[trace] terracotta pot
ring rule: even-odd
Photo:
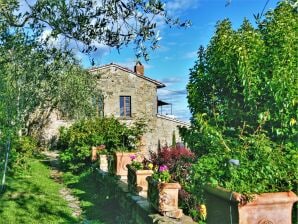
[[[206,200],[207,212],[207,222],[212,224],[221,223],[257,224],[291,224],[292,216],[291,218],[293,204],[298,201],[298,197],[292,192],[263,193],[258,195],[253,195],[252,201],[248,202],[244,201],[245,196],[235,192],[228,191],[225,189],[217,187],[217,188],[208,186],[204,187]]]
[[[180,188],[181,190],[181,185],[178,183],[163,183],[156,181],[150,176],[145,179],[148,181],[148,195],[147,199],[152,207],[157,210],[157,211],[163,215],[173,218],[181,218],[183,214],[181,209],[178,208],[178,193]]]
[[[103,172],[108,172],[108,160],[107,155],[102,155],[104,154],[100,155],[99,156],[99,166],[100,170],[105,171]]]
[[[137,170],[130,165],[127,165],[128,171],[127,179],[128,183],[128,189],[132,192],[139,195],[146,196],[146,195],[148,188],[148,183],[146,179],[147,177],[152,175],[154,171],[150,170]]]
[[[96,161],[98,158],[98,152],[104,149],[105,149],[105,145],[101,145],[97,146],[92,146],[91,149],[91,161]]]
[[[115,167],[114,174],[120,176],[122,180],[127,178],[128,170],[126,166],[127,165],[132,163],[130,162],[132,162],[130,157],[133,155],[135,155],[135,152],[116,152],[114,153],[114,157]]]

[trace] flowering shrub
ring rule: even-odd
[[[168,167],[165,165],[161,165],[154,173],[152,176],[154,180],[164,183],[166,183],[170,182],[171,178],[171,175],[170,175]]]
[[[176,177],[180,179],[179,176],[183,175],[183,179],[185,177],[186,173],[185,174],[185,169],[191,165],[191,162],[193,162],[195,158],[195,156],[191,151],[186,148],[182,146],[178,146],[174,147],[165,147],[156,153],[154,152],[150,152],[150,159],[152,162],[154,166],[158,166],[165,165],[168,167],[169,171],[173,175],[173,179],[176,179]]]
[[[131,155],[130,158],[132,162],[130,165],[132,165],[130,166],[137,170],[153,170],[153,165],[150,161],[145,158],[140,161],[141,160],[141,156],[139,155]]]
[[[150,152],[151,160],[155,167],[160,167],[158,166],[164,165],[168,168],[168,172],[170,175],[170,179],[181,184],[182,188],[179,192],[179,207],[182,208],[185,214],[190,215],[196,220],[200,219],[201,215],[196,198],[190,193],[189,194],[191,187],[190,176],[192,165],[195,161],[196,157],[191,151],[183,146],[177,144],[176,147],[165,147],[156,153]],[[157,173],[156,176],[161,175]],[[158,177],[155,178],[158,179]]]
[[[143,163],[136,160],[137,158],[137,156],[136,155],[132,155],[130,156],[131,162],[132,160],[131,166],[137,170],[142,170],[144,167]]]

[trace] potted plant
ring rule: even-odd
[[[297,165],[297,152],[290,146],[273,144],[265,135],[260,134],[242,138],[242,144],[234,142],[237,147],[219,151],[215,149],[211,152],[201,157],[193,167],[192,179],[193,187],[193,193],[198,196],[199,200],[206,204],[208,213],[207,218],[207,223],[239,223],[243,224],[250,223],[279,223],[288,224],[292,223],[292,212],[293,204],[298,201],[297,195],[293,191],[297,185],[297,172],[295,172]],[[286,151],[288,153],[281,153]]]
[[[121,179],[125,179],[127,178],[128,170],[127,165],[132,163],[131,158],[131,156],[134,156],[136,152],[134,151],[128,151],[123,150],[119,151],[115,151],[113,154],[114,164],[114,174],[121,177]]]
[[[149,162],[149,161],[145,159],[141,160],[137,155],[133,155],[130,157],[132,162],[130,162],[132,163],[127,165],[128,171],[127,179],[128,181],[128,189],[132,192],[136,194],[141,195],[146,197],[147,196],[148,184],[146,180],[147,177],[152,175],[153,173],[153,164]]]
[[[147,177],[146,179],[148,182],[148,195],[147,199],[152,207],[160,213],[165,216],[173,218],[181,218],[183,214],[181,209],[178,208],[178,193],[181,188],[180,183],[170,183],[171,177],[169,172],[168,167],[164,165],[160,165],[155,171],[152,176]]]
[[[128,128],[124,128],[122,133],[121,136],[121,140],[118,144],[118,146],[114,148],[113,154],[114,166],[114,174],[120,176],[122,180],[127,178],[128,169],[127,171],[127,165],[131,163],[131,156],[135,155],[139,148],[142,135],[144,132],[145,125],[143,121],[141,120],[137,120],[132,127]]]
[[[107,157],[108,151],[106,150],[106,146],[102,144],[96,147],[93,146],[92,149],[92,156],[91,160],[94,161],[98,160],[100,170],[105,171],[103,172],[108,172],[108,155]]]

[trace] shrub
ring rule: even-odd
[[[60,137],[58,143],[58,147],[61,151],[60,158],[65,167],[74,171],[78,171],[91,164],[91,147],[104,144],[106,147],[106,152],[111,153],[116,150],[130,151],[136,148],[140,137],[144,129],[143,123],[136,123],[134,127],[129,128],[122,124],[117,120],[113,118],[95,118],[87,120],[82,120],[75,123],[70,128],[62,128],[60,131]]]
[[[198,189],[202,189],[205,184],[209,183],[215,186],[219,186],[248,195],[254,193],[273,192],[295,190],[298,183],[298,175],[296,171],[297,170],[298,162],[297,152],[292,144],[283,145],[279,145],[272,142],[264,135],[261,134],[243,138],[241,142],[234,142],[235,146],[229,151],[224,150],[210,153],[201,157],[193,167],[192,180],[194,185],[193,192],[202,198],[202,192]]]
[[[151,151],[150,154],[150,160],[152,161],[153,165],[158,166],[165,165],[168,167],[171,174],[177,177],[172,179],[177,179],[179,182],[178,177],[180,177],[183,172],[184,168],[188,167],[190,163],[190,162],[194,160],[194,154],[189,150],[183,146],[176,146],[174,147],[165,147],[156,153]]]
[[[165,165],[160,165],[157,170],[156,169],[152,176],[153,179],[159,182],[166,183],[170,182],[171,180],[171,174],[170,174],[167,166]]]
[[[20,169],[27,169],[29,165],[28,163],[28,159],[32,157],[38,150],[37,141],[36,139],[30,136],[25,136],[19,137],[15,136],[15,138],[13,138],[11,146],[11,150],[10,167],[17,170]]]

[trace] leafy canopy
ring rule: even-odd
[[[155,49],[160,38],[157,25],[160,21],[167,24],[182,27],[188,26],[190,22],[180,22],[179,20],[168,15],[164,1],[160,0],[104,0],[100,1],[88,0],[73,0],[69,1],[63,0],[40,0],[30,1],[2,0],[0,11],[5,21],[12,27],[29,27],[35,30],[50,30],[53,37],[60,35],[68,39],[72,39],[84,44],[84,52],[88,52],[96,50],[98,45],[102,44],[119,49],[123,46],[133,43],[136,48],[136,56],[148,59],[148,55],[146,42],[150,42],[149,46],[153,49]]]
[[[242,26],[237,30],[232,29],[232,23],[228,20],[221,21],[217,24],[215,33],[206,49],[200,48],[198,54],[198,59],[195,65],[190,71],[190,80],[188,86],[188,101],[192,116],[192,127],[190,131],[184,130],[184,137],[190,147],[202,158],[193,166],[194,171],[192,176],[193,188],[195,192],[207,183],[211,183],[244,193],[259,193],[267,191],[294,190],[297,183],[297,140],[298,136],[297,123],[298,106],[297,63],[298,41],[296,35],[298,26],[297,19],[297,11],[288,3],[282,2],[272,11],[268,12],[263,20],[258,22],[258,27],[254,28],[248,21],[244,19]],[[239,160],[240,166],[229,163],[230,159]]]

